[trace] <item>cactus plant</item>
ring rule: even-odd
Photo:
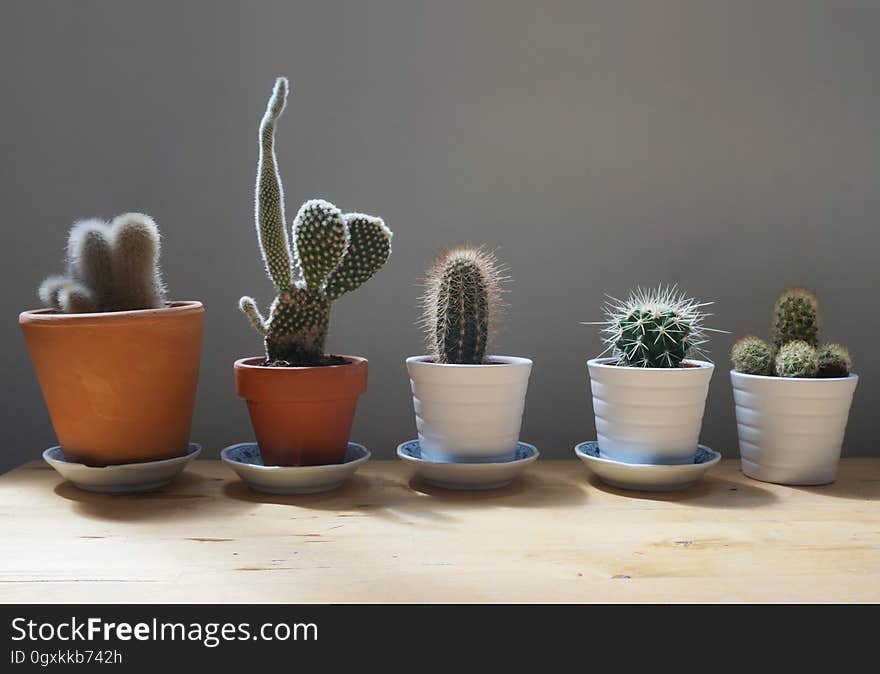
[[[775,359],[775,374],[780,377],[803,378],[815,377],[818,367],[818,359],[816,349],[806,341],[796,340],[784,344],[779,350]]]
[[[830,378],[847,377],[852,368],[852,360],[849,352],[847,348],[839,344],[832,343],[824,345],[818,349],[817,353],[818,365],[816,376],[822,378]]]
[[[493,253],[469,247],[457,247],[441,255],[430,268],[425,279],[425,292],[422,298],[423,317],[421,322],[426,332],[427,345],[434,362],[446,364],[482,364],[493,341],[496,320],[501,309],[501,284],[506,280]]]
[[[731,351],[731,359],[735,370],[742,373],[798,378],[831,378],[848,376],[852,366],[851,358],[847,349],[839,344],[826,344],[818,349],[820,322],[819,302],[815,294],[806,288],[794,288],[782,291],[775,303],[772,336],[773,346],[754,336],[744,337],[735,343]],[[769,371],[764,371],[763,366],[769,357],[772,361]]]
[[[704,354],[700,347],[707,341],[706,332],[711,330],[702,324],[708,315],[702,308],[712,303],[702,303],[687,297],[674,286],[659,286],[655,289],[635,289],[625,301],[609,297],[605,307],[606,320],[600,323],[607,348],[600,356],[612,351],[619,365],[649,368],[678,368],[686,358]]]
[[[260,126],[260,149],[255,192],[255,216],[258,241],[267,273],[278,292],[265,319],[252,296],[241,297],[239,305],[257,332],[263,336],[268,364],[302,366],[333,364],[339,361],[324,356],[331,302],[362,285],[382,267],[390,254],[392,234],[381,218],[357,213],[344,214],[330,202],[315,198],[304,203],[293,222],[291,242],[285,228],[285,213],[283,191],[274,148],[275,126],[285,107],[288,93],[288,81],[281,76],[276,82]]]
[[[152,217],[139,213],[127,213],[116,217],[110,224],[98,219],[81,220],[71,227],[67,248],[67,274],[63,276],[55,275],[45,279],[38,290],[39,297],[48,307],[67,313],[106,312],[158,308],[164,306],[165,294],[159,263],[160,239],[159,231]]]
[[[731,359],[736,370],[747,374],[762,375],[768,376],[774,374],[774,367],[775,353],[773,347],[762,339],[751,335],[739,339],[733,346],[731,352]]]
[[[792,288],[781,293],[775,303],[774,310],[773,335],[773,344],[778,349],[785,344],[797,340],[805,341],[814,348],[818,346],[818,338],[820,322],[819,304],[816,295],[811,291],[804,288]]]

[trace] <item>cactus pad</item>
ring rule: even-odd
[[[313,289],[322,288],[328,276],[339,264],[348,244],[348,231],[341,211],[331,203],[320,199],[316,199],[304,202],[294,221],[293,228],[296,255],[296,259],[301,270],[305,287]]]
[[[343,216],[349,233],[349,244],[340,264],[327,278],[326,293],[331,300],[335,300],[343,294],[359,287],[373,276],[385,263],[390,255],[392,234],[381,218],[355,213]]]

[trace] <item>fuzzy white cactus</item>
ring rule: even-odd
[[[163,307],[165,300],[165,291],[159,266],[160,234],[155,222],[150,216],[139,213],[127,213],[116,217],[111,224],[97,218],[75,222],[70,231],[67,246],[67,274],[49,276],[41,285],[38,292],[41,301],[49,307],[67,313],[83,313],[146,309]]]

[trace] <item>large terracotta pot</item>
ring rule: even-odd
[[[265,465],[294,466],[341,463],[346,452],[359,396],[366,391],[368,362],[365,358],[345,355],[348,364],[320,367],[263,367],[264,357],[242,358],[234,363],[236,392],[247,401],[252,424]]]
[[[64,314],[48,309],[27,311],[20,314],[19,320],[57,438],[68,460],[99,466],[159,460],[185,455],[188,445],[198,377],[203,329],[204,307],[199,301],[171,302],[161,309],[79,314]]]

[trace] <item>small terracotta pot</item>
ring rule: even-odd
[[[100,466],[160,460],[185,455],[188,446],[197,385],[203,329],[204,307],[200,302],[182,300],[158,309],[82,314],[64,314],[48,309],[27,311],[20,314],[19,320],[56,435],[67,459],[93,466]]]
[[[320,367],[263,367],[264,357],[242,358],[234,363],[236,392],[247,401],[252,424],[265,465],[294,466],[336,464],[341,463],[346,452],[359,396],[366,391],[368,362],[365,358],[343,355],[349,364]]]

